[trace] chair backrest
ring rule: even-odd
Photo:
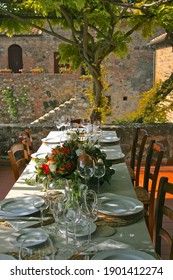
[[[143,186],[148,193],[150,194],[149,207],[149,212],[148,223],[149,231],[152,238],[153,235],[153,229],[154,213],[155,199],[156,189],[160,168],[162,161],[164,153],[164,149],[162,144],[160,143],[156,143],[156,141],[154,140],[150,140],[150,141],[147,153],[145,165],[144,176]]]
[[[12,146],[8,152],[9,157],[12,169],[14,174],[15,180],[17,180],[19,178],[21,171],[25,168],[27,163],[29,162],[29,158],[27,149],[26,145],[25,145],[21,143],[16,143],[12,145]]]
[[[173,238],[171,234],[170,230],[165,228],[165,218],[171,222],[173,227],[173,204],[171,208],[171,206],[167,204],[166,199],[165,199],[168,194],[172,196],[172,200],[173,198],[173,183],[168,182],[168,178],[166,177],[161,177],[160,179],[157,198],[156,203],[155,217],[154,234],[154,244],[156,253],[161,257],[161,248],[162,240],[163,240],[167,243],[169,250],[169,259],[173,261]]]
[[[146,130],[139,128],[137,128],[135,132],[135,134],[133,140],[131,152],[130,167],[132,169],[135,171],[135,178],[134,185],[137,186],[139,185],[139,180],[141,167],[142,159],[144,154],[145,146],[147,140],[148,134]]]
[[[25,145],[26,145],[29,157],[30,157],[30,156],[34,151],[33,142],[31,134],[29,128],[26,128],[25,130],[20,133],[19,138],[20,142]]]

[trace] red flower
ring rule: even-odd
[[[71,167],[71,163],[67,163],[63,166],[67,169],[70,169]]]
[[[64,147],[62,147],[65,154],[70,154],[70,150],[67,148],[63,146]]]
[[[42,166],[41,166],[43,170],[46,175],[50,174],[50,169],[48,165],[46,164],[42,164]]]

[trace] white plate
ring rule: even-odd
[[[49,153],[45,153],[41,152],[43,153],[39,152],[41,153],[35,153],[31,154],[31,157],[34,159],[39,158],[37,159],[45,158],[48,154]]]
[[[16,260],[13,256],[6,254],[0,254],[0,260]]]
[[[11,216],[23,216],[38,212],[38,208],[37,210],[33,205],[33,196],[27,196],[23,197],[19,197],[6,199],[0,203],[0,215]]]
[[[120,151],[118,151],[113,147],[110,146],[102,148],[100,150],[105,153],[106,153],[107,157],[105,158],[108,160],[117,160],[122,159],[126,156]]]
[[[104,193],[99,195],[98,196],[98,211],[104,214],[106,214],[118,216],[126,216],[139,213],[142,211],[143,211],[143,203],[142,203],[138,200],[137,199],[126,196],[117,195],[112,193]]]
[[[76,236],[79,237],[85,236],[88,235],[88,225],[77,224],[76,227]],[[91,235],[94,231],[95,233],[96,228],[97,228],[96,224],[92,223],[91,224],[91,229],[90,227],[91,231]],[[74,233],[74,229],[73,226],[70,226],[68,229],[69,233],[73,233],[72,234]]]
[[[111,136],[107,135],[109,136],[103,136],[103,137],[99,139],[99,143],[112,143],[119,142],[120,138],[113,136],[109,135]]]
[[[60,137],[55,137],[57,138],[53,137],[55,138],[44,138],[43,137],[42,142],[50,144],[56,144],[60,143]],[[66,139],[65,137],[64,139]]]
[[[110,250],[98,252],[92,259],[95,260],[155,260],[155,258],[151,255],[145,252],[133,249],[113,249],[115,250]]]
[[[19,248],[24,240],[27,242],[25,242],[26,246],[35,246],[44,242],[47,240],[48,236],[46,232],[40,228],[27,228],[23,229],[13,233],[12,234],[9,239],[9,242],[13,245]]]

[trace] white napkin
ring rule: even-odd
[[[100,251],[111,250],[119,248],[119,249],[123,249],[130,248],[131,246],[131,245],[124,243],[120,242],[110,239],[109,239],[105,241],[97,244],[93,246],[92,247],[87,249],[87,252]]]

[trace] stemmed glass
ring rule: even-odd
[[[89,179],[93,176],[94,172],[94,162],[93,160],[89,155],[85,154],[83,155],[78,158],[77,165],[77,169],[80,176],[80,177],[84,178],[86,186],[88,183]]]
[[[44,210],[46,210],[48,207],[49,206],[48,203],[47,199],[45,199],[45,197],[38,196],[34,196],[33,199],[33,206],[40,211],[40,223],[42,228],[43,226]]]
[[[55,125],[56,125],[58,131],[60,131],[62,125],[61,120],[62,119],[59,119],[55,121]]]
[[[65,125],[67,132],[71,127],[71,120],[70,116],[66,116],[65,121]]]
[[[88,239],[86,243],[83,243],[83,246],[90,247],[92,246],[90,245],[96,245],[93,243],[91,243],[91,228],[92,224],[98,217],[98,203],[97,196],[95,192],[96,191],[90,190],[86,190],[85,195],[84,193],[84,198],[83,202],[81,206],[81,210],[83,215],[83,219],[87,221],[86,222],[88,226]]]
[[[97,188],[97,193],[100,193],[100,178],[104,176],[105,174],[105,167],[104,163],[102,159],[98,159],[95,163],[94,168],[94,176],[97,177],[98,181]]]
[[[60,220],[63,214],[64,209],[65,199],[64,194],[60,194],[62,195],[57,195],[59,196],[55,199],[52,199],[52,200],[50,204],[50,209],[54,218],[55,222],[55,235],[57,234],[59,230],[58,231],[58,226],[60,222]]]
[[[48,236],[46,238],[45,236],[45,241],[39,244],[35,244],[34,246],[35,237],[31,235],[28,235],[27,238],[22,241],[19,251],[19,260],[54,260],[55,258],[55,250],[52,241]]]

